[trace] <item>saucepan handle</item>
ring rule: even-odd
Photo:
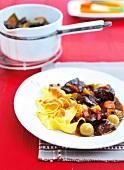
[[[96,20],[98,21],[93,21],[81,23],[68,25],[62,26],[58,29],[58,34],[61,35],[72,34],[79,33],[88,32],[99,31],[106,27],[108,27],[112,25],[112,22],[111,21],[105,22],[102,20]]]

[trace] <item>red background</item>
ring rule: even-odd
[[[66,162],[55,162],[51,163],[38,161],[38,139],[26,130],[20,123],[17,119],[14,112],[13,103],[14,96],[17,89],[22,82],[28,77],[40,71],[40,69],[31,70],[27,71],[18,71],[8,70],[0,68],[0,170],[17,170],[15,169],[22,170],[26,169],[35,170],[42,169],[47,170],[51,169],[52,170],[56,169],[65,170],[63,169],[74,170],[85,169],[89,170],[93,169],[98,170],[103,169],[116,170],[120,170],[124,168],[124,162],[115,163],[109,162],[110,163],[96,162],[86,162],[82,163]],[[63,51],[62,55],[58,61],[64,62],[67,61],[83,61],[92,62],[99,61],[97,62],[104,61],[110,62],[117,61],[124,61],[124,54],[123,50],[124,46],[124,19],[113,19],[112,22],[112,27],[104,29],[103,31],[98,32],[94,32],[88,33],[63,36],[62,41]],[[0,9],[11,5],[25,3],[42,3],[53,6],[58,8],[62,11],[64,16],[63,25],[72,24],[87,21],[89,21],[83,18],[72,17],[68,15],[67,8],[67,4],[68,0],[14,0],[4,1],[0,0]]]

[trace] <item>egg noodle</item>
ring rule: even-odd
[[[83,120],[85,123],[85,119],[82,116],[77,122],[71,123],[71,122],[74,117],[79,114],[82,113],[83,109],[82,105],[77,103],[75,100],[71,99],[71,94],[67,94],[62,90],[59,88],[54,87],[50,87],[50,88],[45,87],[42,89],[43,97],[41,98],[36,99],[36,104],[38,107],[36,114],[43,124],[49,129],[54,130],[59,130],[68,133],[74,133],[80,120]]]

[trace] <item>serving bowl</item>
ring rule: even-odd
[[[62,12],[58,9],[51,6],[39,4],[23,4],[19,5],[16,5],[5,8],[0,11],[0,32],[1,50],[3,54],[11,59],[18,61],[25,62],[29,62],[46,61],[57,54],[60,51],[61,47],[61,36],[67,34],[71,34],[90,31],[96,31],[101,30],[104,28],[102,27],[110,26],[111,22],[104,23],[104,21],[103,20],[87,22],[85,23],[81,23],[64,26],[62,26],[63,16]],[[4,22],[8,20],[8,19],[12,14],[16,14],[19,20],[23,18],[25,16],[27,20],[32,21],[34,18],[39,17],[45,17],[49,24],[48,25],[30,28],[19,28],[9,29],[5,27]]]

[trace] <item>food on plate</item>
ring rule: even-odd
[[[29,28],[43,26],[49,24],[47,20],[45,20],[47,19],[41,16],[34,18],[34,21],[30,21],[25,18],[27,17],[24,17],[20,19],[19,20],[15,13],[13,14],[9,17],[7,21],[4,21],[4,26],[5,24],[6,28],[10,29],[19,28]]]
[[[115,1],[90,1],[86,2],[83,2],[80,6],[80,11],[84,13],[122,13],[124,10],[124,6],[123,2],[119,1],[121,2],[117,1],[119,2]]]
[[[44,87],[42,90],[43,97],[37,98],[36,103],[38,109],[36,113],[37,116],[45,127],[52,130],[59,130],[71,134],[81,136],[97,136],[106,134],[114,131],[119,125],[124,117],[124,107],[116,96],[115,91],[109,84],[105,85],[99,84],[86,84],[78,78],[75,78],[65,83],[65,85],[56,84],[50,84],[49,87]]]
[[[119,117],[118,119],[117,115],[109,115],[107,118],[109,121],[113,123],[118,125],[119,123]]]
[[[80,133],[85,136],[92,136],[94,133],[94,129],[91,123],[83,123],[80,127]]]

